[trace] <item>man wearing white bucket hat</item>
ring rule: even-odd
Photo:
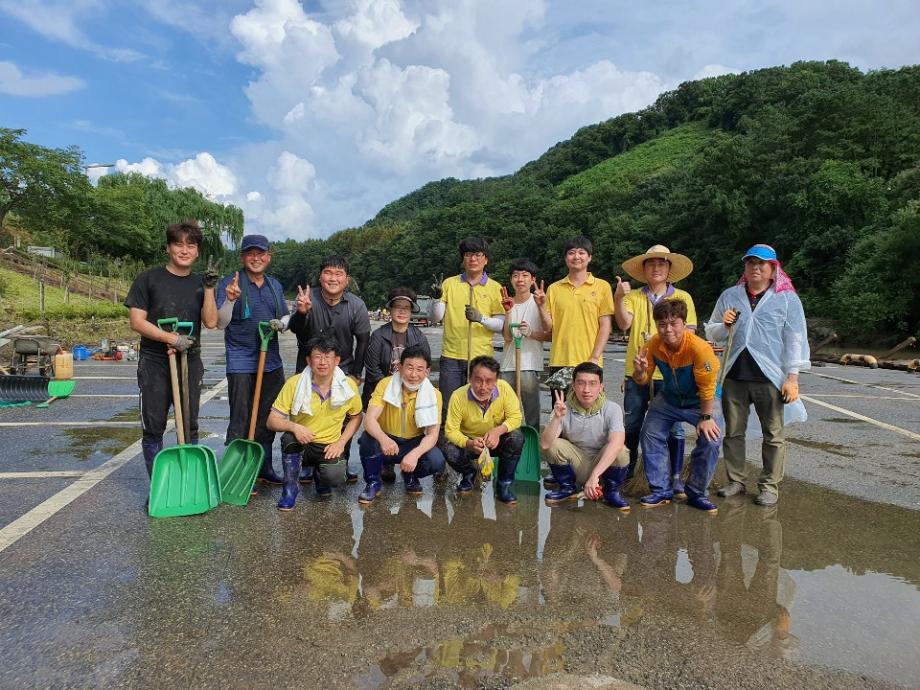
[[[726,375],[721,396],[726,427],[723,447],[729,483],[717,492],[721,497],[745,493],[745,435],[750,407],[753,403],[763,431],[762,456],[763,469],[758,480],[759,494],[755,499],[756,505],[772,506],[778,502],[778,485],[783,476],[785,453],[784,424],[807,420],[805,408],[799,397],[798,375],[800,370],[810,368],[810,355],[804,311],[791,280],[781,267],[775,250],[767,244],[756,244],[743,257],[744,271],[739,283],[721,293],[705,329],[710,340],[723,341],[733,332],[725,361]]]
[[[665,245],[651,246],[645,253],[633,257],[622,264],[623,270],[633,279],[646,285],[634,291],[630,283],[617,277],[617,286],[614,294],[616,323],[624,331],[629,331],[625,369],[624,404],[626,443],[630,456],[629,477],[635,473],[641,429],[651,398],[660,391],[663,382],[662,372],[656,370],[651,386],[638,384],[633,378],[634,359],[657,331],[652,315],[654,307],[663,300],[673,299],[685,302],[687,309],[686,328],[692,332],[696,329],[697,319],[693,300],[687,292],[674,287],[675,283],[689,276],[693,269],[692,261],[682,254],[672,253]],[[670,432],[668,442],[673,492],[677,498],[685,498],[684,486],[681,476],[684,462],[685,443],[683,425],[677,421]]]

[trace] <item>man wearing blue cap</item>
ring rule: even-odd
[[[785,453],[784,424],[808,419],[799,395],[798,374],[811,366],[804,311],[791,280],[782,269],[775,250],[767,244],[756,244],[744,254],[744,274],[735,286],[724,291],[718,300],[706,329],[707,336],[713,341],[726,341],[732,331],[730,347],[724,359],[727,372],[722,391],[722,402],[726,428],[723,446],[729,483],[717,492],[722,497],[745,493],[745,434],[750,407],[753,403],[763,431],[762,455],[763,469],[758,481],[759,493],[754,502],[765,507],[778,502],[778,485],[783,476]]]
[[[253,396],[261,342],[258,327],[259,321],[269,321],[273,330],[279,332],[284,330],[290,317],[281,284],[266,273],[271,261],[270,245],[266,237],[259,235],[248,235],[243,238],[240,248],[243,269],[223,279],[217,292],[218,327],[224,330],[230,413],[225,445],[238,438],[246,438],[252,412]],[[278,340],[277,336],[270,341],[267,351],[257,418],[255,440],[264,448],[264,457],[257,481],[280,485],[283,480],[273,471],[272,450],[275,434],[265,426],[271,406],[284,384],[285,380]]]

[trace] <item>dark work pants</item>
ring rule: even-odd
[[[452,443],[442,434],[439,442],[439,446],[444,455],[447,462],[453,469],[461,474],[475,472],[478,455],[465,448],[458,447]],[[525,442],[521,430],[515,430],[501,435],[498,446],[491,450],[492,455],[498,457],[500,463],[510,459],[519,459]]]
[[[438,387],[442,395],[442,424],[446,417],[450,398],[454,391],[463,386],[467,383],[467,359],[459,359],[449,358],[441,356],[439,362],[439,380]]]
[[[230,417],[225,440],[225,445],[238,438],[247,438],[250,424],[252,404],[256,378],[256,373],[239,373],[235,374],[227,374],[230,411]],[[283,366],[271,372],[264,372],[254,441],[272,444],[276,433],[266,428],[266,421],[273,404],[285,382]]]
[[[142,352],[138,361],[137,375],[139,390],[141,417],[143,429],[143,441],[148,444],[161,442],[164,434],[172,401],[171,377],[168,359],[153,357]],[[198,433],[198,414],[201,388],[204,370],[199,352],[188,353],[189,385],[189,410],[183,410],[183,419],[187,418],[187,427],[191,430],[186,443],[197,443]],[[181,355],[176,354],[176,364],[179,377],[180,393],[182,388]]]

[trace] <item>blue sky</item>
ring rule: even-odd
[[[28,129],[28,139],[49,146],[79,145],[90,162],[117,162],[117,169],[165,177],[171,184],[196,186],[214,199],[240,205],[246,213],[247,231],[306,240],[367,221],[384,204],[428,181],[446,176],[477,177],[511,172],[581,126],[648,105],[662,92],[688,79],[812,59],[840,59],[866,70],[920,63],[920,3],[905,0],[888,2],[700,2],[541,2],[533,0],[203,0],[0,0],[0,126]]]

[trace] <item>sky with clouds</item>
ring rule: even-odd
[[[164,177],[172,184],[196,187],[213,199],[243,207],[249,232],[262,232],[276,239],[321,237],[342,228],[363,224],[385,204],[431,180],[451,176],[466,178],[510,173],[584,125],[644,107],[685,80],[806,60],[841,59],[864,70],[920,63],[920,4],[914,0],[756,1],[719,2],[662,0],[652,3],[593,0],[149,0],[0,0],[0,126],[28,129],[27,139],[47,146],[79,145],[90,163],[115,163],[114,169]]]

